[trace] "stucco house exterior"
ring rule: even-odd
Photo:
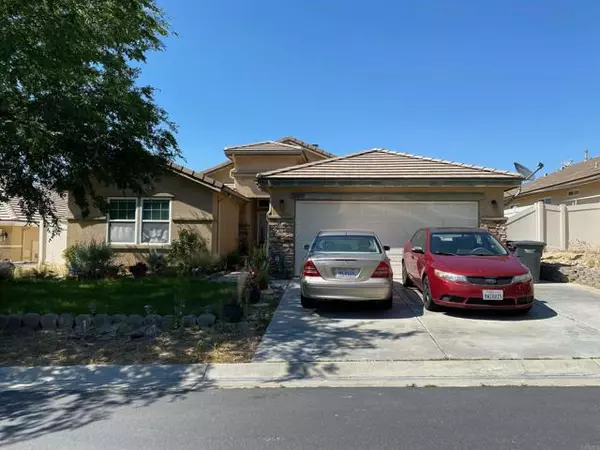
[[[600,203],[600,157],[594,157],[581,162],[569,165],[561,169],[523,184],[520,189],[508,190],[505,196],[505,204],[507,208],[517,208],[531,205],[539,201],[549,204],[560,205],[560,204],[573,205]]]
[[[107,241],[119,251],[123,262],[133,262],[150,248],[167,248],[182,227],[192,227],[203,235],[215,255],[223,256],[235,249],[247,249],[257,244],[268,244],[272,271],[288,277],[299,273],[304,247],[321,228],[363,228],[375,230],[391,248],[390,255],[394,263],[399,262],[404,241],[422,226],[482,226],[505,239],[505,220],[503,210],[503,193],[520,185],[522,177],[515,173],[379,149],[375,149],[338,157],[313,144],[289,136],[279,139],[224,148],[226,162],[200,172],[172,164],[170,174],[158,183],[154,191],[142,198],[128,195],[111,188],[98,191],[110,201],[108,215],[94,209],[85,219],[72,200],[68,205],[66,245],[89,239]]]

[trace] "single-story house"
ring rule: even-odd
[[[571,205],[595,203],[600,202],[600,157],[594,157],[581,162],[566,166],[556,171],[531,181],[523,183],[520,189],[513,189],[506,192],[504,201],[507,208],[516,208],[531,205],[539,201],[549,204],[559,205],[564,204]]]
[[[375,149],[338,157],[314,145],[289,136],[280,139],[224,148],[226,162],[200,172],[172,164],[170,173],[157,184],[155,190],[143,198],[125,194],[116,189],[101,189],[98,193],[108,198],[109,206],[108,215],[94,209],[85,219],[72,200],[68,204],[66,244],[92,239],[108,242],[118,250],[124,263],[136,261],[148,248],[167,248],[182,227],[192,227],[202,234],[213,253],[222,256],[236,249],[247,249],[257,244],[268,244],[273,270],[287,276],[298,275],[304,247],[319,229],[356,227],[375,230],[391,249],[390,253],[395,263],[399,260],[404,242],[421,226],[483,226],[505,239],[505,219],[503,213],[503,193],[520,185],[522,177],[515,173],[379,149]]]
[[[42,218],[36,214],[29,222],[20,203],[20,199],[15,197],[6,202],[0,202],[0,260],[8,260],[22,262],[62,263],[62,254],[66,243],[64,234],[66,227],[62,223],[59,233],[51,233],[40,224]],[[66,200],[58,195],[52,195],[59,218],[67,215]]]

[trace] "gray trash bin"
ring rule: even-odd
[[[534,281],[535,282],[539,282],[540,278],[541,264],[541,258],[546,245],[544,242],[534,241],[508,241],[507,243],[511,249],[514,249],[514,255],[520,260],[522,264],[529,268]]]

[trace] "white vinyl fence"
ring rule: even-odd
[[[545,242],[548,249],[555,249],[566,250],[570,248],[595,247],[600,247],[600,204],[566,205],[548,205],[538,201],[536,204],[523,208],[515,214],[509,215],[507,210],[507,239],[512,240],[533,240]]]

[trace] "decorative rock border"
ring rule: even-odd
[[[579,265],[567,265],[559,263],[542,263],[541,268],[541,279],[545,281],[565,283],[574,282],[600,289],[600,269],[591,268]]]
[[[113,315],[101,314],[92,315],[88,314],[73,315],[68,313],[58,314],[50,313],[42,315],[37,313],[0,315],[0,331],[11,333],[17,332],[20,328],[26,328],[30,330],[69,330],[84,334],[93,331],[104,333],[113,332],[117,334],[125,334],[141,328],[150,327],[160,330],[169,330],[176,324],[176,316],[172,315],[161,316],[156,314],[150,314],[146,316],[135,314],[129,315],[117,314]],[[182,317],[184,327],[199,327],[203,328],[212,326],[216,321],[216,316],[210,312],[198,316],[188,315]]]

